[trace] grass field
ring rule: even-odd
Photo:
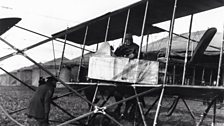
[[[0,104],[9,112],[10,112],[24,108],[26,108],[28,105],[33,92],[27,88],[21,86],[13,87],[8,87],[0,86]],[[173,98],[164,98],[162,104],[161,111],[158,122],[158,126],[194,126],[195,124],[192,118],[186,108],[183,102],[178,102],[177,108],[174,112],[172,116],[168,117],[167,114],[166,116],[168,108],[172,103]],[[74,95],[66,97],[55,100],[56,103],[76,117],[85,113],[88,112],[88,107],[87,103],[83,100]],[[54,120],[58,122],[51,122],[52,126],[56,125],[65,120],[70,118],[69,116],[57,108],[52,106],[50,116],[50,120]],[[202,104],[202,102],[186,100],[189,106],[194,113],[198,122],[200,118],[207,106]],[[27,110],[23,110],[23,111],[13,114],[12,113],[12,117],[22,124],[25,124],[27,118],[25,114]],[[224,126],[224,107],[217,109],[216,114],[217,114],[216,119],[218,126]],[[1,112],[0,119],[0,126],[15,126],[15,123],[8,119],[3,112]],[[152,124],[156,109],[155,106],[152,111],[146,116],[146,121],[149,126],[153,125]],[[203,126],[210,126],[212,121],[213,109],[211,109],[208,115],[203,122]],[[145,99],[147,107],[143,110],[147,112],[147,110],[155,99],[154,97],[147,97]],[[118,120],[125,126],[131,126],[134,124],[128,120],[120,119]],[[65,93],[68,91],[65,89],[57,89],[54,95],[60,95]],[[31,120],[26,123],[31,126],[34,124]],[[107,122],[107,126],[115,124],[112,121],[111,123]],[[109,104],[115,101],[111,98],[108,103]],[[115,108],[109,108],[109,113]]]

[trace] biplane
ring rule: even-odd
[[[193,15],[204,11],[224,6],[224,0],[184,0],[180,1],[176,0],[143,0],[123,8],[106,14],[62,31],[56,33],[47,39],[23,49],[18,49],[2,38],[0,40],[15,50],[17,52],[1,57],[0,62],[17,54],[21,54],[51,76],[54,76],[65,88],[69,89],[70,93],[74,93],[88,103],[91,107],[89,112],[77,117],[71,116],[73,118],[62,123],[58,126],[66,125],[88,117],[87,121],[96,114],[102,114],[118,125],[124,125],[107,112],[108,107],[109,108],[134,99],[138,108],[137,110],[140,120],[138,125],[151,125],[155,126],[158,125],[158,119],[162,102],[165,96],[173,96],[177,97],[170,108],[169,115],[172,114],[179,100],[182,99],[194,121],[197,126],[202,125],[204,120],[212,106],[214,106],[214,111],[212,125],[216,125],[216,102],[224,97],[222,57],[223,53],[223,43],[213,55],[206,55],[206,49],[214,36],[216,33],[216,28],[210,28],[206,31],[193,50],[189,50],[189,45],[192,41],[189,34],[188,41],[184,55],[174,55],[171,47],[174,33],[175,19],[191,15],[193,20]],[[80,65],[78,72],[78,77],[85,76],[88,78],[83,80],[79,78],[76,82],[65,82],[61,79],[46,69],[30,57],[25,55],[25,51],[55,39],[65,39],[72,42],[83,45],[82,57],[84,57],[85,46],[89,46],[103,43],[104,45],[90,57],[88,66],[83,66],[81,58]],[[111,54],[110,45],[106,42],[119,39],[123,42],[126,33],[130,33],[141,38],[140,46],[137,59],[130,59],[122,57],[116,57]],[[165,30],[154,25],[166,21],[170,21],[169,39],[165,51],[151,52],[144,52],[143,57],[140,57],[143,45],[144,37],[155,33],[164,32]],[[128,97],[110,104],[105,104],[99,105],[95,103],[96,95],[100,88],[104,90],[113,89],[112,92],[119,90],[125,92],[125,90],[130,91]],[[207,99],[209,104],[198,121],[184,99],[198,99],[202,100]],[[96,86],[91,99],[87,99],[80,94],[74,87]],[[158,97],[145,112],[141,102],[141,97],[145,97],[156,96]],[[154,116],[153,124],[147,124],[145,116],[150,112],[152,107],[157,103],[157,107]],[[52,104],[61,109],[66,113],[68,113],[61,108],[52,100]],[[87,74],[83,75],[84,71],[83,67],[87,67]],[[18,22],[17,20],[8,26],[10,27]],[[192,23],[191,19],[189,31],[191,31]],[[7,27],[3,32],[10,28]],[[192,55],[189,54],[193,51]],[[29,87],[29,85],[23,84]]]

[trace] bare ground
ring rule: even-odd
[[[32,91],[26,88],[21,86],[13,87],[8,87],[0,86],[0,105],[4,107],[8,112],[10,112],[24,108],[28,106],[30,98],[32,97]],[[194,126],[195,124],[186,107],[182,101],[178,103],[177,108],[174,112],[172,116],[166,116],[169,106],[172,104],[173,98],[164,98],[161,108],[161,112],[158,121],[158,126]],[[88,107],[87,103],[83,100],[74,95],[62,98],[55,101],[56,103],[76,117],[85,113],[88,112]],[[51,123],[52,126],[56,125],[65,120],[70,119],[70,116],[69,116],[57,108],[52,106],[52,109],[50,115],[50,120],[54,120]],[[191,109],[193,111],[197,121],[199,121],[201,117],[207,106],[202,103],[198,101],[186,100],[186,101]],[[27,120],[27,116],[25,114],[26,110],[17,113],[13,114],[12,113],[12,117],[22,124],[25,124],[26,121],[28,125],[34,125],[33,121]],[[224,107],[217,106],[216,117],[216,121],[218,125],[223,126],[224,124]],[[0,119],[0,126],[14,126],[15,123],[8,119],[5,114],[1,112]],[[152,111],[146,116],[146,121],[149,126],[153,124],[153,120],[155,115],[156,107],[154,107]],[[202,125],[205,126],[210,126],[212,121],[213,110],[212,108],[209,112]],[[155,97],[145,97],[146,105],[143,111],[147,111],[147,110],[155,99]],[[130,126],[134,125],[132,121],[124,119],[119,119],[117,120],[125,126]],[[60,95],[65,93],[68,91],[65,89],[58,89],[55,93],[55,95]],[[108,120],[109,119],[104,119],[105,125],[115,125],[115,123]],[[114,114],[110,112],[113,111],[114,107],[112,108],[108,108],[108,112],[112,117]],[[104,116],[100,114],[95,117],[100,120]],[[114,98],[110,99],[108,104],[114,102]],[[81,120],[80,122],[85,123],[85,120]],[[138,117],[137,121],[141,121]]]

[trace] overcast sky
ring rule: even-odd
[[[49,36],[52,34],[83,22],[101,15],[114,10],[122,8],[133,3],[137,2],[139,0],[18,0],[0,0],[0,18],[13,17],[18,17],[23,18],[17,25],[40,33]],[[224,8],[219,8],[203,14],[194,17],[193,31],[201,30],[205,30],[209,27],[217,27],[218,31],[223,31],[223,22]],[[45,39],[45,38],[14,27],[4,34],[2,37],[17,47],[21,49]],[[27,54],[38,62],[45,62],[49,60],[53,59],[52,44],[50,41],[50,43],[43,45],[32,50],[27,52]],[[33,64],[21,56],[15,56],[4,61],[0,62],[0,66],[4,68],[9,71],[25,66]],[[175,32],[180,33],[188,31],[189,17],[176,21]],[[72,47],[66,47],[66,57],[71,58],[75,57],[81,53],[81,51]],[[1,52],[0,56],[3,56],[9,53],[14,51],[4,44],[0,43]],[[62,50],[62,44],[55,44],[56,57],[60,57]],[[165,29],[169,29],[169,25],[166,24],[168,23],[164,23],[159,25]]]
[[[0,18],[13,17],[18,17],[23,18],[17,25],[34,31],[45,35],[50,36],[54,33],[58,32],[67,28],[67,27],[71,27],[83,22],[91,19],[111,11],[121,8],[138,1],[136,0],[81,0],[18,0],[20,1],[12,0],[0,0]],[[17,47],[21,49],[45,39],[45,38],[14,27],[4,34],[2,37]],[[38,62],[45,62],[53,59],[53,51],[52,43],[50,42],[27,52],[27,54]],[[21,56],[15,56],[0,63],[0,65],[4,68],[9,71],[25,66],[33,64]],[[71,47],[66,46],[65,56],[69,58],[74,58],[81,55],[81,50]],[[1,52],[0,57],[14,51],[2,43],[0,43]],[[63,45],[54,42],[56,57],[61,57],[62,47]]]

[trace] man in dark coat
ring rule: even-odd
[[[28,110],[28,117],[29,117],[33,118],[37,120],[39,126],[48,126],[49,124],[48,120],[49,118],[50,107],[51,99],[53,95],[54,91],[54,89],[56,86],[56,84],[57,80],[52,77],[48,77],[46,83],[39,86],[35,92],[34,95],[31,100],[30,103]]]
[[[123,43],[120,47],[118,47],[114,53],[116,56],[122,57],[126,57],[131,59],[136,58],[137,58],[138,54],[139,46],[135,43],[133,41],[132,34],[128,33],[125,35],[124,45]]]
[[[116,56],[129,58],[132,59],[136,58],[138,57],[139,47],[136,43],[133,42],[132,34],[128,33],[125,36],[124,44],[123,44],[117,48],[115,52],[114,53]],[[131,100],[130,100],[126,102],[126,104],[123,115],[126,119],[127,118],[133,119],[135,114],[134,115],[135,111],[135,110],[137,106],[135,99]],[[124,91],[122,88],[120,92],[119,90],[121,96],[124,96],[125,94],[125,93],[129,95],[134,95],[129,93],[134,93],[130,91],[127,92],[124,92]],[[143,104],[144,106],[145,104],[143,97],[139,97],[139,99]],[[116,110],[118,113],[119,115],[120,111],[120,108],[117,108]],[[143,57],[142,53],[141,55],[140,53],[140,58]],[[127,90],[126,88],[125,90]]]

